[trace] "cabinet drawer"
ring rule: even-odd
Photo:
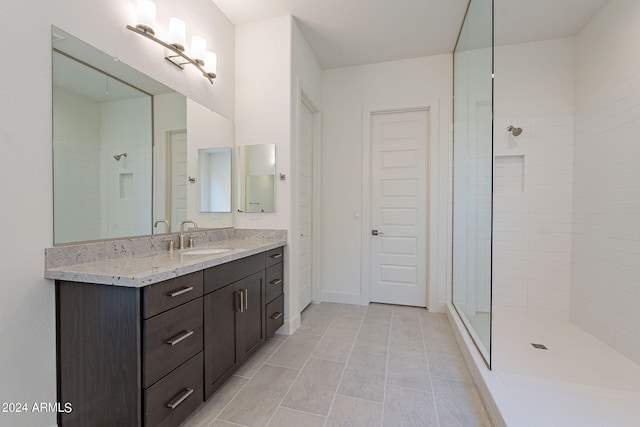
[[[274,300],[266,306],[266,336],[270,337],[283,325],[284,321],[284,295],[280,295],[279,297]]]
[[[203,357],[201,352],[144,392],[145,410],[144,424],[148,427],[162,427],[177,426],[189,416],[203,401]]]
[[[272,266],[272,265],[283,262],[284,247],[279,247],[265,252],[266,256],[266,267]]]
[[[206,294],[217,290],[223,287],[256,273],[265,269],[265,253],[260,253],[251,256],[209,268],[204,271],[204,293]]]
[[[143,288],[143,316],[145,319],[199,297],[203,295],[203,272],[199,271],[190,274],[178,277],[154,284],[147,287]]]
[[[167,311],[144,322],[143,386],[147,388],[187,360],[203,350],[203,307],[202,297],[188,303]]]
[[[266,301],[268,303],[272,301],[275,298],[283,293],[283,265],[281,262],[266,269],[266,281],[265,285]]]

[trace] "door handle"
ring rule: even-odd
[[[384,233],[382,232],[377,231],[379,230],[374,229],[373,229],[371,233],[374,236],[383,235]]]

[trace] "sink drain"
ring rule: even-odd
[[[532,346],[537,349],[548,350],[548,349],[545,345],[541,344],[531,343]]]

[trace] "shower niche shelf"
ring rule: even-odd
[[[494,192],[497,194],[524,194],[525,190],[525,154],[519,155],[496,155],[494,165]]]

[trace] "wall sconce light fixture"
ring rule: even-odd
[[[165,47],[165,58],[173,64],[182,69],[188,64],[193,64],[213,85],[213,79],[216,79],[217,58],[215,53],[206,50],[206,40],[199,36],[193,36],[191,42],[191,50],[190,55],[185,54],[186,25],[183,20],[176,18],[170,18],[169,23],[169,33],[170,41],[166,42],[156,37],[154,29],[156,16],[156,7],[154,2],[150,0],[138,0],[136,12],[137,14],[137,22],[136,26],[127,25],[126,28],[155,42]]]

